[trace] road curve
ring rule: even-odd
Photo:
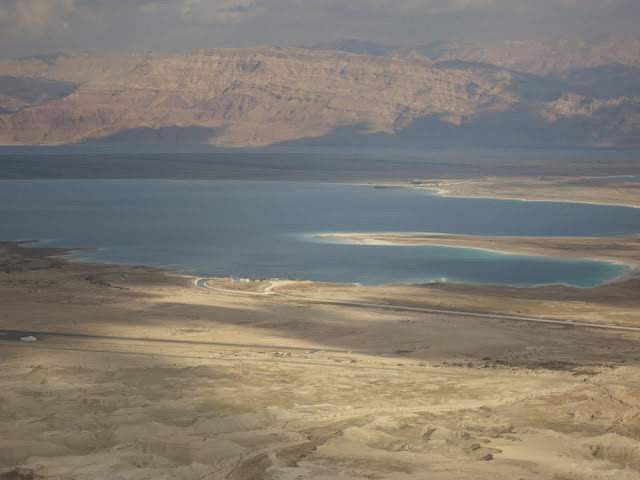
[[[207,283],[211,278],[205,277],[196,278],[194,282],[196,287],[225,293],[241,295],[262,296],[275,296],[321,304],[328,304],[344,306],[351,306],[430,313],[485,318],[489,319],[506,320],[551,324],[567,326],[597,328],[601,329],[625,331],[640,332],[640,327],[634,327],[573,321],[571,320],[557,320],[532,317],[452,310],[387,304],[379,304],[364,302],[360,302],[342,301],[299,296],[281,293],[273,291],[273,284],[264,292],[248,292],[231,289],[227,289],[209,286]]]

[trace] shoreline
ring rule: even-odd
[[[223,179],[161,178],[134,178],[125,177],[121,178],[27,178],[5,179],[0,178],[0,182],[5,181],[88,181],[92,180],[113,181],[155,181],[178,182],[270,182],[297,183],[309,183],[335,185],[369,186],[373,188],[408,188],[424,192],[431,191],[432,195],[447,198],[478,199],[526,202],[557,203],[567,203],[640,209],[640,197],[632,202],[622,202],[614,200],[608,201],[593,201],[584,199],[562,198],[549,198],[529,193],[512,195],[506,194],[494,194],[488,195],[477,193],[461,193],[454,190],[425,185],[416,185],[410,182],[399,181],[393,182],[363,180],[359,181],[347,181],[312,179],[243,179],[237,178]],[[640,184],[640,182],[631,182]]]
[[[445,281],[434,280],[422,282],[394,283],[370,285],[363,285],[369,287],[398,285],[405,286],[440,283],[497,287],[533,288],[555,285],[563,285],[573,288],[589,289],[615,282],[620,282],[640,276],[640,236],[627,238],[591,237],[545,237],[493,236],[453,234],[434,232],[370,232],[364,233],[352,232],[346,233],[335,232],[331,233],[315,233],[304,236],[312,239],[338,239],[340,243],[356,245],[385,246],[433,246],[477,250],[503,255],[527,256],[565,260],[580,260],[604,263],[628,267],[625,272],[591,286],[581,286],[558,282],[524,285],[496,284],[483,282]],[[621,258],[609,255],[593,255],[583,253],[546,251],[544,245],[531,249],[520,250],[505,245],[505,248],[480,246],[487,242],[498,242],[506,240],[528,242],[534,240],[543,244],[547,242],[591,240],[602,241],[620,240],[633,242],[638,254],[635,259]],[[0,241],[0,245],[13,245],[18,247],[39,250],[42,256],[58,257],[67,262],[89,265],[124,265],[130,267],[154,269],[169,275],[192,278],[202,277],[201,273],[186,273],[163,266],[134,263],[128,264],[97,261],[90,258],[69,258],[74,254],[85,251],[99,250],[99,248],[76,247],[78,248],[41,246],[39,244],[48,240],[30,240],[18,240]],[[362,285],[354,282],[324,281],[283,278],[278,279],[294,282],[329,283],[340,285]],[[231,275],[228,277],[214,277],[235,281],[239,278]],[[265,279],[249,277],[243,279],[254,282]]]
[[[218,282],[219,290],[242,297],[247,293],[270,297],[281,297],[275,292],[271,295],[274,282],[290,291],[281,296],[294,298],[297,290],[307,288],[334,291],[347,291],[367,299],[374,292],[382,291],[413,292],[417,293],[423,289],[434,289],[455,299],[454,303],[446,304],[458,308],[457,300],[468,296],[468,292],[478,292],[462,302],[467,304],[468,312],[473,313],[502,315],[507,314],[517,315],[522,313],[517,308],[510,310],[501,305],[496,309],[476,309],[471,298],[479,295],[500,298],[503,294],[509,296],[515,294],[519,298],[546,298],[551,292],[553,297],[565,295],[569,292],[589,302],[590,294],[611,289],[622,292],[635,291],[636,285],[640,288],[640,268],[630,266],[632,264],[619,262],[631,269],[623,274],[596,285],[587,287],[558,283],[549,283],[524,286],[483,283],[439,281],[373,285],[279,278],[278,279],[266,278],[205,277]],[[203,276],[185,273],[154,265],[97,262],[86,259],[67,258],[74,252],[91,249],[75,248],[28,246],[38,242],[32,241],[0,241],[0,248],[18,252],[23,251],[25,255],[45,263],[50,262],[58,268],[68,265],[70,268],[103,271],[129,271],[144,272],[155,277],[173,279],[183,284],[191,285]],[[409,296],[407,306],[415,305],[432,308],[444,305],[430,300],[424,304]],[[555,315],[547,313],[541,315],[554,320]],[[116,281],[111,287],[119,288]],[[465,245],[453,248],[470,248]],[[636,324],[623,323],[630,327]],[[440,246],[451,247],[447,243]]]
[[[587,177],[583,176],[567,177],[510,176],[506,177],[479,177],[461,180],[455,179],[445,179],[413,180],[407,186],[423,189],[435,190],[435,195],[451,198],[470,198],[521,201],[525,202],[574,203],[579,203],[591,205],[614,206],[630,208],[640,208],[640,182],[607,181],[605,177]],[[632,197],[628,200],[619,200],[621,192]]]
[[[534,174],[533,176],[477,177],[462,179],[441,178],[423,179],[414,179],[410,181],[371,181],[367,180],[345,183],[355,185],[370,185],[375,188],[410,188],[422,191],[432,191],[433,195],[449,198],[483,199],[530,202],[566,203],[633,208],[640,208],[640,182],[606,181],[606,177],[569,176],[565,177],[542,177]],[[605,198],[599,201],[585,198],[593,193],[611,192],[618,195],[621,188],[633,189],[634,198],[629,201],[622,201],[615,198]],[[583,191],[577,192],[564,192],[560,187],[572,184],[575,182],[586,182],[578,187]],[[516,191],[504,191],[500,194],[500,189],[514,188],[513,182],[518,183]],[[551,196],[551,189],[555,189],[554,194],[560,193],[561,197]],[[610,178],[617,178],[622,177],[615,175]],[[490,189],[490,194],[484,191]],[[542,189],[538,193],[535,189]]]
[[[499,196],[466,195],[453,194],[448,190],[444,189],[442,190],[437,190],[436,195],[449,198],[485,199],[502,200],[529,202],[563,203],[570,203],[591,205],[604,206],[610,206],[639,209],[640,208],[640,204],[627,203],[595,202],[583,200],[575,200],[565,199],[561,200],[557,199],[548,199],[532,197]]]
[[[81,181],[94,180],[170,181],[237,182],[278,182],[309,183],[381,187],[398,187],[416,189],[422,191],[432,191],[434,195],[449,198],[483,199],[530,202],[569,203],[630,208],[640,208],[640,181],[607,181],[605,177],[566,176],[560,177],[556,176],[548,177],[539,175],[492,177],[482,176],[460,179],[436,176],[432,178],[404,180],[387,180],[383,178],[332,178],[331,175],[315,177],[293,172],[287,175],[260,178],[249,172],[241,175],[213,177],[205,177],[163,176],[159,177],[115,176],[94,177],[72,176],[49,177],[45,176],[0,178],[0,181],[29,180],[43,181],[52,180],[77,180]],[[621,193],[631,198],[619,199]],[[622,177],[613,174],[612,178]]]
[[[628,267],[627,271],[605,280],[601,284],[623,281],[629,277],[633,278],[637,274],[640,267],[640,254],[637,240],[633,247],[638,254],[633,257],[612,253],[610,243],[636,241],[632,238],[625,239],[604,237],[534,237],[457,235],[434,232],[377,232],[364,234],[353,232],[312,235],[318,238],[338,238],[346,242],[376,245],[426,245],[480,250],[505,255],[537,256],[545,258],[568,259],[602,262]],[[497,183],[522,182],[522,177],[483,177],[461,180],[414,180],[408,183],[391,181],[383,182],[324,181],[297,179],[282,180],[270,179],[265,181],[307,182],[388,188],[410,188],[449,197],[503,199],[509,201],[529,201],[571,203],[582,203],[594,205],[609,205],[635,208],[635,205],[614,204],[599,202],[589,202],[567,199],[518,198],[512,197],[459,195],[440,186],[441,182],[447,182],[447,188],[476,187],[479,182],[484,185]],[[558,181],[567,182],[566,178],[549,177],[549,179],[526,177],[527,185],[518,184],[520,188],[528,189],[537,182],[543,182],[548,189],[550,183],[557,191]],[[627,185],[627,182],[608,182],[600,180],[595,184],[599,187],[605,185],[609,191],[613,186]],[[80,247],[75,249],[62,248],[62,255],[69,255],[89,249]],[[606,242],[597,254],[586,242]],[[150,266],[178,275],[184,274],[161,265]],[[573,182],[592,181],[595,177],[576,177],[568,180]],[[75,258],[67,260],[88,263],[96,262],[90,258]],[[213,181],[232,182],[259,181],[259,180],[222,179]],[[574,245],[569,248],[558,248],[557,242]],[[37,244],[47,240],[30,240],[23,242]],[[551,284],[535,284],[521,288],[534,288],[538,286]],[[166,179],[166,181],[183,181],[183,179]],[[634,186],[640,187],[640,182],[635,182]],[[483,283],[473,283],[477,285],[488,285]],[[537,245],[531,245],[533,240]],[[410,285],[415,282],[402,284]],[[555,245],[548,246],[555,241]]]

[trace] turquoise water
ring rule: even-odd
[[[0,240],[39,239],[58,246],[97,248],[75,254],[88,260],[162,266],[192,274],[257,278],[286,278],[371,284],[428,282],[438,280],[515,285],[561,283],[590,287],[622,274],[626,267],[607,263],[499,254],[481,250],[423,246],[360,246],[307,241],[311,232],[363,232],[396,231],[435,232],[484,235],[619,236],[640,232],[640,209],[582,204],[534,202],[439,197],[417,189],[401,188],[379,189],[368,186],[280,182],[120,180],[0,180]]]

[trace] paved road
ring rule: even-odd
[[[194,283],[197,287],[231,294],[258,296],[276,296],[315,303],[362,307],[432,313],[461,316],[485,318],[490,319],[519,321],[579,327],[597,328],[601,329],[640,332],[640,327],[632,327],[609,324],[604,324],[581,322],[569,320],[558,320],[520,316],[475,312],[405,306],[401,305],[380,304],[364,302],[358,302],[342,301],[300,296],[293,295],[275,292],[273,283],[263,292],[251,292],[213,287],[206,283],[211,279],[202,277],[196,279]]]

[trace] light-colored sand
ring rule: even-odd
[[[629,238],[603,237],[537,237],[515,236],[487,236],[424,232],[380,232],[376,233],[341,233],[319,234],[315,236],[321,239],[365,245],[432,245],[481,249],[502,253],[597,260],[623,264],[636,269],[640,264],[640,235]]]
[[[415,312],[323,304],[270,295],[237,295],[232,290],[264,292],[272,283],[216,279],[209,283],[227,291],[196,289],[192,278],[168,275],[147,268],[77,264],[43,258],[33,249],[28,256],[6,244],[0,254],[0,300],[2,320],[0,335],[0,478],[38,478],[323,479],[346,478],[435,479],[635,479],[640,477],[640,334]],[[456,285],[365,287],[299,282],[278,283],[272,290],[294,295],[419,305],[443,304],[497,311],[527,310],[530,315],[556,313],[587,319],[615,311],[617,321],[639,325],[637,285],[630,281],[589,290],[560,287],[525,289]],[[19,337],[36,336],[36,342],[21,342]]]
[[[536,201],[571,202],[640,207],[640,182],[631,182],[607,180],[602,178],[580,177],[546,177],[521,176],[517,177],[489,177],[470,179],[415,180],[411,186],[434,189],[444,196],[479,198],[494,198]]]

